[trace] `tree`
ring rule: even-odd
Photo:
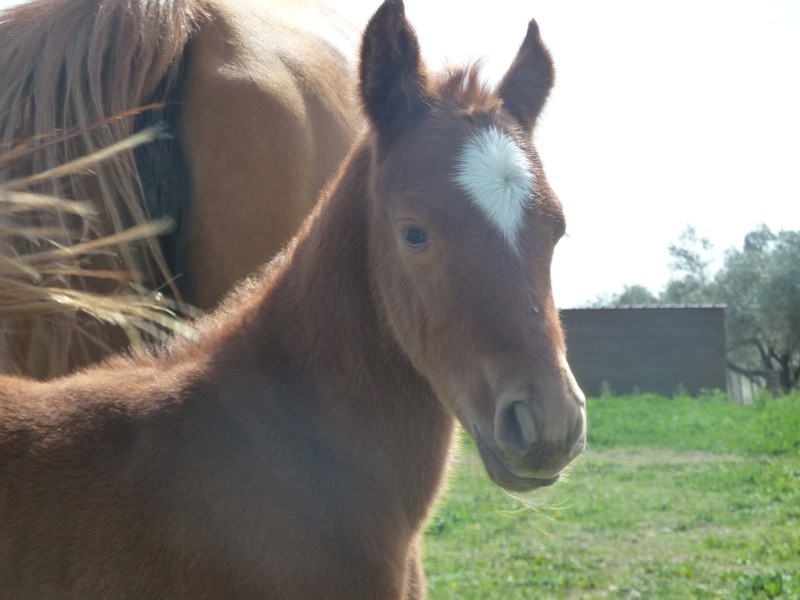
[[[713,245],[707,238],[698,236],[694,227],[688,226],[680,236],[678,242],[668,245],[668,251],[673,260],[669,266],[670,270],[676,274],[667,284],[665,288],[659,295],[660,302],[670,304],[696,304],[716,302],[718,294],[713,283],[713,277],[711,271]]]
[[[713,248],[709,240],[698,236],[694,228],[688,227],[668,249],[672,260],[670,268],[675,274],[657,296],[641,285],[626,286],[621,293],[598,298],[594,305],[665,304],[726,303],[726,332],[728,343],[727,359],[729,368],[754,380],[764,379],[768,384],[787,392],[800,386],[800,231],[782,231],[775,233],[763,224],[746,235],[742,249],[731,248],[726,252],[724,264],[714,275],[711,271],[711,252]]]
[[[620,306],[643,305],[651,305],[659,303],[659,299],[649,289],[642,285],[636,284],[634,285],[625,285],[622,292],[615,294],[598,296],[595,301],[591,302],[591,306]]]
[[[710,266],[713,262],[710,256],[714,246],[707,238],[698,236],[694,227],[688,226],[679,237],[678,243],[668,245],[668,252],[672,258],[672,262],[669,267],[673,272],[683,272],[696,280],[702,285],[707,285],[711,279]]]
[[[727,304],[726,325],[728,340],[728,364],[731,369],[752,378],[762,377],[786,391],[797,388],[800,378],[800,231],[782,231],[775,234],[763,225],[746,236],[742,250],[730,249],[726,254],[725,265],[715,277],[718,296]],[[777,382],[772,382],[773,375],[777,375]]]

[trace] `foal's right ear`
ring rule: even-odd
[[[373,126],[385,140],[390,140],[414,114],[422,112],[429,103],[430,95],[427,85],[428,77],[422,60],[418,41],[413,29],[405,17],[403,0],[385,0],[367,25],[362,41],[360,60],[360,95],[366,115]]]

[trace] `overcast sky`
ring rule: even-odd
[[[523,39],[529,18],[536,18],[557,65],[557,84],[534,137],[551,184],[565,205],[569,237],[559,244],[553,269],[556,302],[561,308],[581,305],[603,293],[619,291],[624,284],[641,283],[658,292],[669,278],[667,247],[689,223],[716,245],[719,255],[762,222],[776,229],[800,229],[800,0],[674,0],[670,2],[630,0],[525,0],[406,0],[407,14],[418,33],[430,67],[484,57],[486,79],[494,83],[502,75]],[[328,0],[361,28],[380,2],[361,0]]]

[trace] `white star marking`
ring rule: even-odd
[[[456,180],[468,193],[470,197],[480,210],[500,232],[511,247],[517,250],[518,233],[523,223],[525,210],[531,201],[534,182],[534,177],[528,157],[510,136],[497,127],[477,131],[468,141],[459,157]]]

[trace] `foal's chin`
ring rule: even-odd
[[[478,430],[474,430],[473,434],[478,450],[486,471],[491,480],[500,487],[507,490],[517,492],[526,492],[553,485],[560,479],[560,474],[544,478],[524,476],[514,473],[498,455],[485,441]]]

